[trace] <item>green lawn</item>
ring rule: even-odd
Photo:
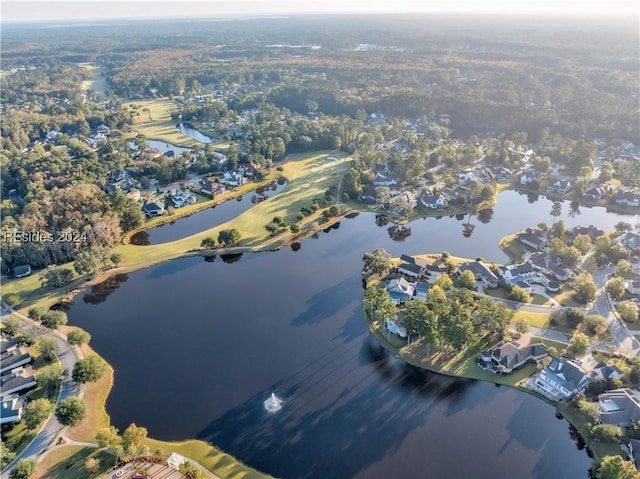
[[[516,311],[513,321],[520,319],[525,319],[530,326],[534,326],[540,328],[549,328],[548,319],[549,321],[549,315],[547,314],[529,312],[521,311]]]
[[[585,438],[589,448],[593,454],[595,460],[597,464],[607,455],[622,455],[622,451],[619,443],[597,442]],[[557,407],[564,417],[579,431],[582,426],[586,421],[582,413],[575,408],[571,403],[564,402],[560,402]]]
[[[570,307],[580,307],[585,306],[573,300],[574,291],[568,284],[564,283],[560,291],[556,293],[552,293],[550,296],[563,306]]]
[[[42,461],[39,465],[34,477],[39,478],[85,479],[93,477],[99,477],[111,470],[114,464],[115,456],[111,455],[104,451],[93,448],[76,446],[69,446],[60,448],[50,452]],[[99,462],[99,468],[96,474],[90,475],[86,469],[85,464],[88,458],[96,458]]]
[[[257,479],[271,477],[255,470],[239,462],[235,458],[224,453],[202,441],[192,440],[180,442],[166,442],[148,439],[143,442],[153,451],[160,449],[166,454],[170,454],[175,452],[193,460],[201,464],[222,478],[229,479]]]
[[[516,263],[520,261],[527,250],[525,246],[518,240],[516,234],[512,234],[503,238],[499,241],[499,246],[505,254],[509,257],[512,262]]]

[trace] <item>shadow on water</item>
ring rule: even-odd
[[[339,311],[347,306],[356,299],[353,289],[354,281],[353,277],[350,277],[337,284],[323,290],[310,297],[306,302],[307,308],[305,312],[294,318],[290,323],[294,326],[299,326],[313,324],[334,317]],[[355,291],[359,294],[359,289]]]
[[[130,276],[126,273],[120,273],[106,279],[106,280],[94,285],[83,295],[83,302],[91,304],[98,304],[104,302],[110,294],[119,288],[121,284],[125,283]]]

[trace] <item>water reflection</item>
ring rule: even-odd
[[[129,277],[128,273],[120,273],[107,278],[106,280],[91,286],[90,290],[86,292],[83,297],[83,302],[91,304],[98,304],[104,302],[108,297],[111,294],[127,281]]]
[[[228,263],[229,264],[239,262],[243,255],[243,253],[238,253],[236,254],[224,254],[220,255],[221,258],[224,263]]]
[[[493,208],[484,208],[486,209],[479,210],[477,214],[478,218],[478,219],[481,223],[486,224],[490,223],[493,217],[494,212]]]
[[[410,227],[397,225],[391,225],[387,230],[389,237],[393,240],[398,242],[402,242],[410,236],[412,232]]]
[[[293,242],[290,246],[291,250],[295,252],[299,251],[301,248],[301,242]]]
[[[192,138],[197,141],[204,143],[211,143],[215,139],[203,134],[199,131],[194,128],[190,123],[177,123],[177,127],[181,133]]]

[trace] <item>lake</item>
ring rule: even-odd
[[[137,245],[145,245],[156,244],[173,241],[189,236],[229,221],[256,204],[281,192],[287,186],[283,178],[281,182],[274,182],[268,186],[259,188],[236,199],[230,200],[187,217],[181,218],[174,222],[169,223],[136,233],[131,238],[130,243]]]
[[[189,152],[194,151],[190,148],[181,147],[174,145],[170,144],[164,141],[158,140],[149,139],[145,141],[151,149],[152,148],[165,153],[169,151],[173,151],[176,155],[180,155],[183,152]]]
[[[390,238],[386,227],[377,227],[373,214],[361,214],[345,220],[298,245],[275,252],[211,258],[185,258],[117,277],[78,296],[69,312],[69,322],[92,333],[92,346],[115,368],[115,383],[106,405],[114,425],[123,431],[131,421],[148,428],[151,437],[167,440],[197,438],[208,441],[256,468],[282,478],[495,477],[586,478],[591,461],[571,437],[567,421],[556,419],[554,408],[528,394],[487,383],[447,377],[413,368],[388,355],[371,337],[361,315],[362,290],[360,273],[363,254],[381,246],[392,254],[437,252],[502,261],[506,258],[495,245],[498,238],[543,221],[551,222],[549,199],[529,204],[527,196],[505,191],[491,216],[485,212],[469,238],[462,236],[462,220],[450,218],[420,220],[411,224],[412,233],[402,242]],[[590,223],[609,230],[617,221],[632,219],[594,207],[572,217],[564,210],[563,219],[570,225]],[[269,415],[262,404],[273,392],[285,401],[281,410]]]
[[[178,123],[177,127],[181,133],[194,139],[202,143],[210,143],[215,141],[215,139],[203,134],[199,131],[194,128],[189,124],[182,123]]]

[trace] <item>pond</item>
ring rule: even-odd
[[[546,220],[550,223],[550,200],[541,199],[534,203],[517,193],[505,192],[491,215],[484,213],[470,238],[461,234],[466,218],[425,219],[410,224],[412,231],[402,242],[390,237],[386,226],[378,227],[373,214],[361,214],[343,221],[310,239],[277,252],[210,258],[185,258],[131,273],[78,297],[69,312],[69,322],[91,332],[93,346],[115,369],[115,384],[106,406],[114,425],[123,431],[131,421],[148,428],[151,436],[169,441],[196,437],[212,443],[254,467],[280,478],[414,477],[451,477],[586,478],[590,461],[585,451],[578,449],[566,422],[555,418],[554,408],[528,394],[487,383],[446,377],[407,366],[381,349],[370,335],[361,315],[362,288],[360,272],[364,253],[381,246],[393,254],[448,251],[455,255],[502,261],[506,258],[495,245],[500,237]],[[595,225],[605,229],[630,218],[595,208],[562,218],[570,225]],[[270,415],[262,404],[274,393],[283,400],[282,409]]]
[[[181,133],[192,138],[197,141],[204,143],[210,143],[215,141],[215,139],[203,134],[199,131],[194,128],[188,123],[178,123],[177,127]]]
[[[173,145],[164,141],[158,140],[149,139],[145,142],[152,148],[165,153],[169,151],[173,151],[176,156],[181,154],[183,152],[189,152],[194,151],[190,148],[187,148]]]
[[[186,237],[227,222],[256,204],[281,192],[286,187],[286,182],[282,180],[248,193],[237,199],[233,199],[186,217],[178,219],[174,222],[155,227],[132,235],[130,242],[136,245],[148,245],[174,241]]]

